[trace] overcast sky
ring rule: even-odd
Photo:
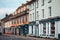
[[[26,0],[0,0],[0,19],[4,18],[5,14],[8,13],[8,14],[13,13],[16,9],[16,8],[20,6],[21,4],[26,2]]]

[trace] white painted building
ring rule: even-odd
[[[39,0],[39,20],[40,20],[39,24],[40,22],[39,27],[39,35],[42,37],[47,37],[54,38],[58,38],[59,31],[59,27],[60,21],[59,23],[60,19],[60,11],[59,13],[60,9],[59,6],[60,8],[60,0]]]
[[[39,26],[38,28],[39,21],[39,15],[38,11],[39,7],[38,4],[39,6],[38,1],[39,0],[35,1],[31,1],[28,6],[29,8],[29,12],[30,20],[29,18],[30,23],[29,28],[29,34],[33,36],[40,36],[38,35],[39,33]]]
[[[30,20],[29,33],[30,35],[43,37],[47,37],[54,38],[58,38],[58,34],[60,34],[60,28],[59,30],[60,26],[59,28],[60,24],[60,11],[59,13],[60,9],[60,0],[34,0],[30,2],[28,6],[30,11],[29,12]]]

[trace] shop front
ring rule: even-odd
[[[29,25],[27,24],[23,24],[25,25],[21,25],[20,28],[20,34],[23,35],[27,35],[28,33],[29,28],[28,30]]]
[[[15,27],[15,35],[20,35],[20,26],[16,26],[18,27]]]
[[[40,25],[39,29],[40,28],[39,30],[41,32],[39,33],[41,37],[45,37],[54,38],[58,38],[58,32],[59,30],[58,29],[59,25],[58,27],[60,19],[59,17],[55,17],[57,18],[52,18],[40,20],[39,24],[40,22],[39,26]]]
[[[29,27],[29,36],[35,36],[35,26],[36,22],[30,22]]]

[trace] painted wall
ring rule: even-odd
[[[49,0],[44,0],[44,5],[42,7],[42,0],[39,0],[39,18],[40,20],[43,19],[43,16],[42,9],[44,9],[44,15],[44,19],[47,18],[53,17],[60,16],[60,11],[59,13],[60,9],[59,6],[60,8],[60,0],[52,0],[50,4],[49,2],[48,4]],[[49,16],[49,7],[51,7],[51,16]]]

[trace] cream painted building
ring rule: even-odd
[[[30,2],[28,6],[29,8],[29,15],[30,17],[29,22],[30,20],[29,29],[29,35],[34,36],[39,36],[39,25],[38,27],[39,23],[39,11],[38,13],[39,5],[38,0],[34,1],[35,0],[31,1]]]

